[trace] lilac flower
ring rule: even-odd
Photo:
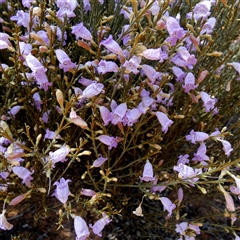
[[[86,87],[82,93],[82,96],[80,97],[85,98],[91,98],[99,94],[103,91],[104,87],[105,86],[101,83],[99,83],[93,82],[93,83]]]
[[[141,65],[139,65],[141,61],[141,57],[133,56],[132,58],[126,61],[125,62],[122,66],[125,68],[126,68],[125,73],[129,73],[134,72],[132,73],[137,74],[139,71],[136,69]]]
[[[10,36],[8,34],[0,32],[0,49],[6,49],[12,46],[11,41],[10,43],[9,38]]]
[[[165,113],[157,111],[156,113],[155,111],[156,117],[157,115],[158,120],[162,126],[162,130],[165,134],[168,130],[168,126],[169,128],[173,123],[173,121],[169,119],[167,115]]]
[[[125,117],[123,123],[124,125],[131,126],[135,123],[136,123],[139,118],[142,114],[142,112],[137,108],[133,108],[135,109],[127,110],[127,111],[125,115]]]
[[[70,179],[65,180],[64,178],[61,178],[59,182],[54,182],[56,183],[52,184],[57,186],[53,194],[51,195],[54,196],[58,199],[58,200],[64,204],[67,202],[69,194],[70,196],[71,194],[69,190],[68,182],[72,182],[71,181]]]
[[[36,91],[33,95],[34,104],[39,111],[41,110],[42,101],[39,93],[37,92]]]
[[[49,155],[53,165],[52,167],[55,167],[55,164],[58,162],[63,162],[67,161],[66,157],[70,151],[69,147],[68,147],[65,145],[62,146],[62,147],[57,150],[53,152],[49,152]]]
[[[184,164],[184,165],[189,163],[189,154],[184,154],[186,155],[182,155],[178,156],[178,160],[177,165],[181,164],[180,163]]]
[[[22,0],[22,3],[24,7],[30,8],[31,4],[34,0]]]
[[[120,12],[120,14],[123,14],[125,19],[129,19],[131,14],[133,13],[132,8],[133,7],[127,7],[126,5],[126,8],[122,8]]]
[[[117,122],[122,122],[127,110],[127,106],[126,103],[123,103],[121,104],[115,108],[114,108],[112,112],[112,116],[111,123],[115,125],[119,123]]]
[[[109,35],[108,39],[104,40],[101,41],[100,44],[101,45],[105,46],[110,52],[120,55],[122,55],[122,50],[118,43],[114,40],[113,39],[112,35]]]
[[[208,164],[204,161],[208,161],[209,159],[209,158],[206,154],[207,149],[205,143],[201,143],[199,149],[198,147],[197,153],[194,153],[194,158],[192,160],[198,161],[204,166]]]
[[[76,16],[74,12],[74,11],[78,4],[77,0],[57,0],[57,6],[59,9],[57,12],[57,17],[61,19],[65,18],[63,17],[66,16],[68,18],[74,17]]]
[[[168,17],[166,21],[166,27],[169,34],[169,37],[165,40],[168,42],[173,46],[175,46],[178,40],[182,39],[184,37],[185,33],[184,29],[180,27],[179,22],[173,17]]]
[[[76,67],[76,64],[72,62],[70,58],[68,56],[63,50],[59,49],[57,49],[56,51],[55,49],[56,55],[57,58],[60,63],[59,65],[60,69],[63,69],[65,73],[66,72],[70,70],[68,69],[72,69]]]
[[[45,123],[48,123],[49,119],[50,110],[48,110],[48,111],[43,113],[42,117],[42,121]]]
[[[161,73],[156,71],[153,67],[145,64],[143,64],[142,67],[142,69],[144,73],[148,78],[150,81],[151,79],[151,83],[149,84],[154,84],[156,80],[157,79],[161,78]]]
[[[223,149],[225,153],[226,156],[230,156],[230,155],[233,150],[233,148],[231,146],[230,142],[226,141],[227,140],[220,139],[219,142],[220,140],[223,146]]]
[[[154,2],[149,9],[149,11],[153,14],[151,15],[155,15],[154,16],[158,14],[160,10],[159,2],[156,0]]]
[[[117,64],[115,62],[111,61],[109,61],[101,60],[98,65],[97,70],[99,74],[104,74],[110,72],[118,72],[119,68]]]
[[[160,193],[166,189],[166,186],[162,185],[156,185],[158,181],[158,176],[156,176],[152,184],[153,185],[151,189],[152,192],[156,193],[157,191],[160,192]]]
[[[44,142],[46,138],[47,139],[53,139],[55,137],[56,133],[57,132],[51,131],[48,129],[46,129],[46,132],[44,136]],[[60,139],[61,137],[58,133],[58,137],[57,135],[56,139]]]
[[[200,91],[200,96],[202,100],[204,103],[205,111],[207,112],[211,112],[209,111],[213,110],[213,114],[214,114],[218,113],[218,109],[215,106],[215,105],[217,101],[217,99],[213,97],[209,97],[211,96],[207,94],[208,93],[202,91],[201,93]]]
[[[30,18],[30,14],[25,12],[22,10],[18,10],[16,15],[11,17],[10,19],[13,21],[17,21],[17,25],[27,27],[25,28],[29,29]]]
[[[52,85],[52,83],[49,83],[47,78],[46,73],[45,75],[46,70],[42,64],[40,63],[38,59],[33,56],[33,55],[30,54],[26,56],[26,62],[29,68],[32,70],[33,74],[34,77],[37,82],[38,85],[46,91],[48,88],[48,87]]]
[[[234,68],[240,75],[240,63],[236,62],[231,62],[233,63],[228,63],[228,65],[233,66],[231,67],[235,67]]]
[[[113,137],[106,135],[100,135],[98,138],[101,142],[109,146],[109,148],[107,149],[111,150],[112,148],[116,148],[119,141],[120,143],[121,139],[120,137]]]
[[[82,189],[81,192],[82,195],[92,197],[97,194],[96,193],[96,192],[90,189]]]
[[[149,161],[148,159],[145,165],[144,164],[143,176],[139,178],[142,180],[146,182],[153,181],[155,180],[155,177],[153,175],[153,169],[152,165]]]
[[[211,14],[210,10],[211,6],[211,2],[207,0],[203,1],[201,1],[201,2],[195,5],[193,12],[193,16],[196,21],[200,20],[201,19],[205,19]],[[191,18],[191,13],[188,13],[187,16],[187,18]]]
[[[197,175],[202,173],[202,169],[193,169],[193,168],[188,166],[181,163],[177,166],[174,166],[173,170],[179,172],[178,177],[181,179],[185,180],[190,178],[190,180],[194,182],[198,181],[199,178],[196,177]]]
[[[7,230],[8,230],[12,229],[13,225],[8,222],[5,216],[6,209],[5,211],[4,209],[0,215],[0,229]]]
[[[105,226],[111,222],[111,220],[107,214],[106,213],[102,213],[102,218],[100,219],[92,226],[92,224],[89,225],[92,230],[93,230],[94,234],[95,234],[101,237],[102,236],[101,232]]]
[[[63,34],[62,31],[58,26],[52,25],[50,27],[52,31],[53,32],[55,33],[56,31],[56,34],[58,41],[62,42],[63,47],[65,45],[66,45],[65,39],[66,41],[67,39],[67,34],[65,30]]]
[[[91,5],[89,1],[90,0],[83,0],[83,7],[85,12],[88,13],[86,12],[91,11]]]
[[[105,162],[109,159],[107,158],[105,158],[101,156],[94,161],[92,166],[95,167],[99,167]]]
[[[118,37],[122,39],[123,45],[127,45],[131,39],[131,35],[129,34],[125,34],[125,32],[129,29],[130,25],[128,23],[126,26],[125,24],[122,28],[122,30],[121,34],[118,35]]]
[[[17,106],[13,106],[8,113],[12,116],[15,117],[16,114],[20,111],[21,107],[20,105],[15,105]]]
[[[200,231],[199,226],[185,222],[181,222],[180,224],[176,224],[176,228],[175,231],[180,234],[180,235],[185,237],[185,240],[193,240],[196,238],[194,237],[196,234],[200,234]],[[181,237],[180,239],[182,239]]]
[[[233,177],[235,181],[237,187],[233,186],[230,186],[230,190],[233,194],[238,195],[240,195],[240,178],[239,178],[234,175],[230,173],[229,173],[231,177]],[[240,198],[240,196],[237,197]]]
[[[195,78],[193,74],[189,72],[186,76],[184,81],[184,85],[182,85],[184,89],[185,92],[187,93],[191,90],[195,89],[197,86],[196,84],[195,86]]]
[[[200,142],[204,141],[209,138],[209,135],[208,134],[204,132],[200,132],[196,131],[196,132],[193,130],[191,130],[190,135],[188,135],[186,136],[186,140],[191,141],[194,145],[196,142]]]
[[[210,18],[209,18],[205,24],[203,26],[200,32],[201,35],[206,34],[211,34],[216,23],[216,18],[212,17]]]
[[[142,56],[147,59],[152,60],[160,60],[160,62],[162,62],[167,59],[168,59],[168,55],[167,54],[163,52],[161,48],[156,48],[158,49],[148,49],[142,52]]]
[[[138,106],[138,110],[143,114],[145,114],[150,107],[151,106],[152,106],[155,101],[154,100],[154,99],[148,96],[144,96],[143,95],[142,100],[139,104]]]
[[[167,218],[170,218],[171,214],[172,216],[172,212],[176,207],[176,205],[171,202],[172,201],[165,197],[160,197],[160,201],[161,201],[164,207],[164,211],[167,210],[168,212]]]
[[[72,27],[72,35],[73,33],[76,37],[76,39],[81,38],[86,40],[91,41],[93,37],[92,36],[91,32],[85,27],[84,27],[82,22],[77,25]]]
[[[172,62],[176,65],[180,67],[189,67],[187,68],[192,69],[195,64],[197,63],[197,59],[196,59],[194,54],[190,54],[186,47],[179,47],[177,53],[173,58],[172,56],[171,62]]]
[[[74,227],[76,235],[77,235],[76,240],[83,240],[87,239],[90,234],[88,227],[84,219],[79,216],[75,216],[74,221]]]
[[[100,112],[102,119],[104,123],[104,126],[107,126],[109,123],[110,122],[112,121],[112,115],[110,111],[104,106],[100,106]]]
[[[34,172],[35,171],[30,172],[29,170],[24,167],[18,166],[16,166],[12,168],[13,172],[20,178],[24,181],[21,182],[23,183],[28,187],[30,188],[31,187],[31,183],[30,181],[34,178],[31,176]]]
[[[175,66],[173,66],[172,69],[173,72],[176,77],[176,81],[179,82],[183,82],[183,79],[185,79],[186,73],[184,72],[179,68]]]
[[[40,45],[44,44],[41,42],[44,42],[48,47],[50,44],[50,40],[49,40],[47,32],[43,30],[40,30],[36,33],[38,37],[39,39],[40,37],[39,41],[37,40],[33,43],[35,44]]]

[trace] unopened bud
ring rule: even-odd
[[[62,91],[58,89],[57,89],[56,93],[56,97],[59,104],[62,109],[64,108],[63,103],[64,100]]]

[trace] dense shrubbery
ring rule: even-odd
[[[38,1],[24,0],[20,2],[1,0],[1,22],[0,45],[1,52],[0,107],[1,124],[0,141],[1,165],[0,182],[3,210],[0,216],[0,228],[6,230],[14,228],[4,215],[14,208],[35,206],[34,218],[37,225],[40,216],[48,217],[51,213],[52,202],[57,199],[61,202],[54,207],[59,213],[58,227],[63,226],[66,219],[73,218],[77,239],[85,239],[116,231],[116,222],[127,221],[143,239],[164,239],[177,237],[181,239],[194,239],[202,234],[209,233],[216,238],[221,231],[238,240],[236,224],[239,210],[235,205],[240,194],[239,161],[239,86],[240,62],[239,55],[240,1],[177,1],[120,1],[74,0]]]

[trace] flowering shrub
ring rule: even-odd
[[[240,29],[240,1],[209,0],[197,1],[161,1],[145,0],[85,1],[70,0],[42,1],[22,0],[21,4],[2,0],[0,6],[2,13],[0,39],[1,62],[0,97],[0,150],[1,156],[0,187],[3,206],[0,222],[0,229],[13,231],[15,225],[6,219],[9,210],[35,206],[34,218],[37,225],[43,211],[45,219],[51,215],[52,202],[59,214],[58,227],[64,227],[64,221],[70,218],[75,230],[76,239],[89,239],[95,236],[107,236],[108,232],[116,233],[119,221],[127,222],[141,238],[150,239],[164,238],[194,239],[199,235],[210,234],[215,240],[220,232],[239,240],[237,224],[239,211],[237,206],[240,194],[239,159],[239,123],[240,61],[239,57]]]

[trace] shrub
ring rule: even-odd
[[[121,223],[122,229],[130,225],[139,239],[165,239],[169,238],[194,239],[199,235],[209,234],[216,238],[220,232],[238,240],[236,223],[239,211],[236,205],[240,194],[239,161],[239,83],[240,65],[239,61],[240,1],[120,1],[80,1],[72,0],[43,2],[39,1],[24,1],[16,3],[11,1],[1,1],[1,29],[0,38],[1,60],[0,69],[2,73],[0,95],[1,136],[0,141],[1,163],[0,181],[3,209],[0,229],[9,230],[14,226],[6,220],[5,213],[13,209],[25,209],[34,205],[34,221],[37,226],[40,217],[48,218],[52,213],[52,208],[59,213],[58,228],[63,227],[66,219],[73,219],[77,239],[86,239],[93,235],[106,236],[110,232],[117,234],[117,224]],[[131,230],[120,238],[133,238]]]

